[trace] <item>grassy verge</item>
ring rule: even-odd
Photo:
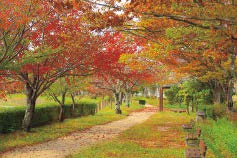
[[[127,157],[125,158],[140,157],[152,158],[157,157],[161,158],[163,157],[167,158],[176,157],[184,157],[185,142],[184,140],[186,133],[182,130],[181,125],[189,121],[194,116],[187,116],[186,114],[182,114],[170,112],[162,112],[154,115],[148,120],[144,123],[135,126],[119,135],[116,139],[95,145],[80,151],[75,155],[70,156],[76,158],[85,158],[83,157],[91,158],[116,157],[114,158]]]
[[[221,119],[217,121],[212,121],[210,120],[206,123],[202,125],[203,135],[205,141],[208,147],[208,150],[211,150],[217,158],[233,158],[237,157],[237,126],[236,122],[235,124],[231,122],[226,119]]]
[[[54,139],[60,137],[62,137],[72,132],[73,132],[87,128],[99,124],[103,124],[112,121],[118,120],[124,118],[129,113],[134,110],[141,108],[142,107],[137,104],[133,104],[129,109],[125,107],[122,107],[123,114],[121,115],[117,115],[115,114],[113,109],[108,108],[108,107],[100,111],[93,116],[89,116],[71,119],[67,119],[62,123],[55,123],[35,128],[33,128],[31,133],[27,133],[20,131],[8,134],[0,134],[0,152],[2,152],[10,149],[13,148],[21,146],[29,145]]]

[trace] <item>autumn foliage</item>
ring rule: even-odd
[[[55,82],[60,78],[72,76],[84,76],[93,75],[91,82],[101,89],[111,91],[117,100],[121,100],[122,94],[131,94],[135,87],[142,83],[157,83],[161,84],[175,83],[185,78],[194,77],[210,85],[214,97],[222,94],[229,107],[233,105],[232,96],[232,90],[237,77],[236,73],[237,37],[237,15],[236,2],[231,0],[217,1],[198,0],[194,1],[186,0],[170,0],[166,1],[156,0],[141,0],[121,1],[113,0],[109,1],[73,0],[28,0],[1,0],[0,5],[0,77],[1,81],[0,86],[1,90],[6,91],[8,87],[7,82],[14,80],[15,84],[25,85],[27,97],[27,110],[30,114],[25,117],[25,129],[29,129],[37,98]],[[6,95],[1,91],[0,95],[2,99]],[[118,110],[122,101],[116,103]]]

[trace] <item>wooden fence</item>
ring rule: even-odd
[[[111,99],[105,99],[107,100],[103,100],[97,104],[96,112],[98,112],[106,107],[108,107],[109,106],[112,110],[113,106],[113,100]]]

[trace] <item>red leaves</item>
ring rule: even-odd
[[[4,30],[7,30],[12,29],[10,30],[16,29],[26,22],[27,20],[28,19],[26,14],[25,14],[28,8],[29,4],[28,4],[23,0],[15,1],[17,0],[2,0],[0,3],[0,13],[1,11],[0,18],[0,28]]]
[[[104,46],[103,50],[98,54],[94,62],[98,70],[97,74],[98,73],[106,74],[107,73],[115,75],[118,77],[121,75],[119,73],[124,71],[125,65],[124,63],[119,63],[120,56],[125,53],[128,54],[137,52],[136,51],[137,46],[134,41],[132,44],[132,41],[126,41],[126,38],[120,33],[113,34],[107,33],[106,33],[102,39]]]
[[[148,79],[149,75],[148,71],[143,71],[132,69],[127,65],[124,63],[120,62],[120,59],[121,55],[126,54],[132,54],[139,53],[140,41],[138,41],[134,38],[129,38],[129,36],[124,36],[123,34],[119,33],[105,33],[105,34],[101,40],[104,43],[104,47],[96,57],[95,62],[94,61],[96,69],[97,68],[95,73],[97,80],[94,85],[100,84],[98,85],[102,85],[98,87],[102,87],[109,90],[115,89],[115,86],[122,86],[127,89],[131,89],[134,88],[135,84],[141,83],[143,81],[147,79]]]
[[[0,77],[0,100],[5,100],[5,102],[7,98],[6,98],[7,96],[6,95],[10,93],[14,93],[18,92],[22,89],[23,85],[22,86],[21,82],[8,79]]]

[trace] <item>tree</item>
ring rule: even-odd
[[[226,102],[231,96],[227,96],[225,90],[232,91],[233,87],[234,86],[228,83],[232,83],[233,76],[231,74],[231,60],[226,51],[222,51],[212,46],[221,45],[218,40],[214,41],[210,41],[211,36],[215,36],[209,31],[204,31],[200,29],[196,28],[180,27],[175,30],[173,29],[167,29],[166,33],[168,43],[166,43],[166,47],[163,46],[152,48],[149,50],[156,52],[156,59],[159,60],[166,65],[173,67],[173,71],[189,75],[197,78],[204,82],[208,83],[212,91],[213,95],[213,101],[220,103],[221,99],[220,99],[222,94],[224,99]],[[160,56],[165,53],[162,52],[167,52],[162,58]]]
[[[120,108],[122,97],[121,99],[122,93],[126,94],[127,105],[129,106],[130,98],[130,94],[133,87],[137,84],[138,80],[142,80],[145,75],[142,71],[133,70],[124,63],[120,62],[120,58],[122,54],[129,54],[138,53],[139,51],[138,46],[139,48],[139,42],[134,39],[127,37],[120,33],[105,33],[102,39],[104,46],[100,53],[97,57],[95,61],[96,68],[96,76],[94,82],[97,87],[111,91],[113,93],[115,100],[115,111],[117,114],[121,114],[121,110]]]
[[[10,25],[11,18],[16,19],[17,15],[21,12],[21,7],[27,7],[22,9],[22,21],[16,22],[17,29],[4,32],[2,35],[3,43],[7,51],[9,47],[14,58],[11,56],[6,58],[6,53],[3,53],[4,61],[12,60],[17,67],[11,68],[11,71],[7,70],[5,65],[3,69],[8,76],[21,81],[25,83],[27,99],[27,106],[22,126],[25,131],[29,131],[31,122],[33,116],[35,105],[37,98],[59,78],[69,75],[87,75],[94,69],[91,64],[92,64],[97,52],[100,42],[96,39],[95,34],[92,34],[92,30],[100,30],[105,27],[107,27],[114,23],[116,25],[116,21],[108,23],[110,25],[104,25],[98,21],[95,26],[90,22],[97,17],[96,20],[100,17],[107,17],[107,21],[111,20],[111,14],[115,17],[120,17],[112,12],[103,13],[99,12],[95,12],[93,6],[88,2],[48,0],[42,1],[19,1],[19,3],[13,0],[6,2],[10,7],[4,10],[1,22],[3,21]],[[12,17],[8,18],[9,12],[17,8]],[[4,40],[7,40],[12,39],[11,46],[7,45]],[[13,29],[4,23],[4,29],[7,28]],[[0,4],[4,7],[5,2]]]
[[[176,61],[176,65],[184,65],[193,70],[197,67],[199,75],[203,72],[207,78],[207,76],[211,77],[208,81],[212,85],[217,85],[217,90],[212,90],[218,92],[219,86],[220,84],[223,89],[227,90],[225,99],[229,108],[233,107],[232,95],[233,83],[236,82],[236,60],[237,34],[236,30],[237,26],[236,20],[237,14],[237,7],[236,2],[232,0],[222,1],[162,1],[132,1],[125,6],[124,6],[123,10],[135,17],[140,18],[135,22],[131,22],[130,25],[126,25],[124,28],[120,29],[135,35],[146,38],[155,43],[150,45],[155,45],[158,50],[163,49],[159,54],[167,57],[160,60],[167,64],[174,64]],[[204,68],[207,63],[201,63],[203,60],[208,62],[208,55],[213,59],[219,59],[224,62],[230,61],[227,69],[220,68],[221,63],[216,61],[208,65],[208,71]],[[219,74],[224,74],[225,83],[220,82],[224,78],[215,80],[215,77],[208,74],[213,72],[213,68],[218,71]],[[170,39],[170,36],[176,36],[175,40]],[[193,73],[188,75],[193,75],[197,71],[188,71]],[[200,60],[201,54],[206,54]],[[173,29],[172,33],[169,32]],[[221,100],[218,97],[217,100]],[[179,54],[178,57],[175,55]]]
[[[30,32],[35,25],[39,20],[41,18],[45,16],[44,12],[39,12],[38,11],[42,9],[37,0],[32,0],[28,1],[22,0],[2,0],[0,3],[1,12],[0,19],[0,40],[1,44],[0,51],[0,69],[1,71],[7,69],[7,70],[12,69],[17,66],[16,61],[16,60],[19,61],[23,55],[27,54],[27,48],[30,44],[29,40],[30,36]],[[35,15],[38,12],[38,14],[39,19],[36,18]]]
[[[52,97],[54,101],[58,103],[60,108],[58,119],[61,122],[65,121],[64,120],[64,115],[65,111],[64,113],[65,103],[66,95],[69,89],[68,90],[67,84],[65,80],[65,78],[59,78],[55,83],[51,85],[47,92],[48,92],[48,94]],[[60,100],[58,96],[61,96],[61,100]]]
[[[47,13],[47,17],[45,17],[38,22],[31,31],[30,42],[31,48],[28,54],[35,54],[44,57],[39,59],[41,60],[36,59],[31,63],[22,64],[22,66],[18,70],[10,72],[13,77],[25,83],[27,99],[27,103],[26,110],[22,126],[25,131],[29,131],[34,111],[37,98],[55,82],[59,78],[69,75],[87,75],[92,69],[91,63],[93,63],[93,59],[97,50],[97,46],[99,46],[98,40],[91,34],[90,30],[86,29],[86,26],[82,26],[82,14],[76,10],[71,10],[67,12],[67,14],[59,13],[51,7],[51,3],[46,1],[45,3],[42,3],[43,7],[45,13]]]
[[[209,100],[210,94],[210,90],[204,85],[206,84],[199,82],[201,81],[191,79],[189,80],[188,80],[179,85],[180,89],[177,94],[178,96],[183,98],[183,101],[187,108],[188,115],[189,113],[189,108],[191,105],[192,111],[193,113],[195,108],[197,112],[198,110],[198,105],[202,104],[206,104],[210,103],[210,98]]]
[[[180,89],[177,85],[173,85],[175,86],[171,86],[171,88],[165,91],[165,95],[170,105],[171,104],[181,103],[181,99],[178,95],[178,93]]]
[[[194,50],[195,54],[203,50],[204,49],[199,50],[200,46],[204,47],[206,56],[208,54],[214,58],[221,54],[222,57],[225,56],[231,61],[227,72],[223,71],[219,73],[224,73],[225,83],[221,83],[213,77],[208,81],[213,88],[214,96],[221,96],[219,94],[220,89],[227,90],[225,99],[230,110],[233,106],[233,102],[232,98],[233,92],[233,86],[236,81],[236,71],[237,37],[237,5],[235,0],[217,0],[211,1],[207,0],[197,1],[177,1],[169,0],[164,2],[160,0],[151,0],[147,1],[141,0],[121,2],[117,0],[101,2],[96,2],[88,0],[84,0],[95,5],[99,5],[108,10],[110,9],[114,11],[122,11],[121,15],[128,21],[124,22],[122,27],[118,24],[117,30],[126,32],[143,38],[149,41],[148,46],[165,47],[167,43],[171,45],[159,55],[169,58],[166,63],[171,62],[172,65],[174,62],[182,64],[182,58],[174,60],[173,55],[174,53],[178,53],[182,54],[182,57],[190,57],[190,55]],[[176,30],[176,35],[178,34],[181,38],[176,40],[178,42],[171,42],[168,36],[167,40],[167,33],[170,29]],[[197,42],[200,38],[199,48],[195,47],[187,52],[186,49],[193,45],[187,44],[188,40]],[[218,68],[220,64],[215,62],[211,66]],[[176,45],[184,44],[184,46],[177,50]],[[164,58],[157,61],[161,62],[167,59]],[[187,34],[183,35],[183,32],[190,32]],[[192,64],[198,60],[194,59]],[[199,67],[196,63],[195,68]],[[220,101],[219,97],[215,99]],[[227,60],[222,58],[222,60]],[[181,42],[186,41],[185,43]]]
[[[83,89],[86,85],[85,79],[77,77],[72,77],[68,76],[66,77],[57,79],[57,81],[52,84],[48,90],[46,90],[46,94],[47,94],[52,97],[53,100],[58,103],[60,108],[59,117],[58,117],[60,122],[63,122],[64,120],[64,116],[65,110],[64,112],[66,97],[69,94],[72,100],[72,109],[74,112],[76,104],[75,101],[75,93]]]
[[[14,71],[18,69],[21,65],[31,61],[31,62],[35,61],[35,58],[41,58],[41,55],[37,54],[33,54],[29,52],[31,45],[30,40],[31,36],[31,32],[35,26],[43,17],[47,16],[47,12],[44,12],[43,5],[40,5],[41,1],[35,0],[31,0],[27,1],[23,0],[2,0],[0,3],[0,13],[1,11],[0,20],[0,44],[1,42],[0,51],[0,78],[2,83],[0,85],[0,90],[1,98],[5,96],[6,87],[2,85],[8,84],[8,79],[9,71]]]

